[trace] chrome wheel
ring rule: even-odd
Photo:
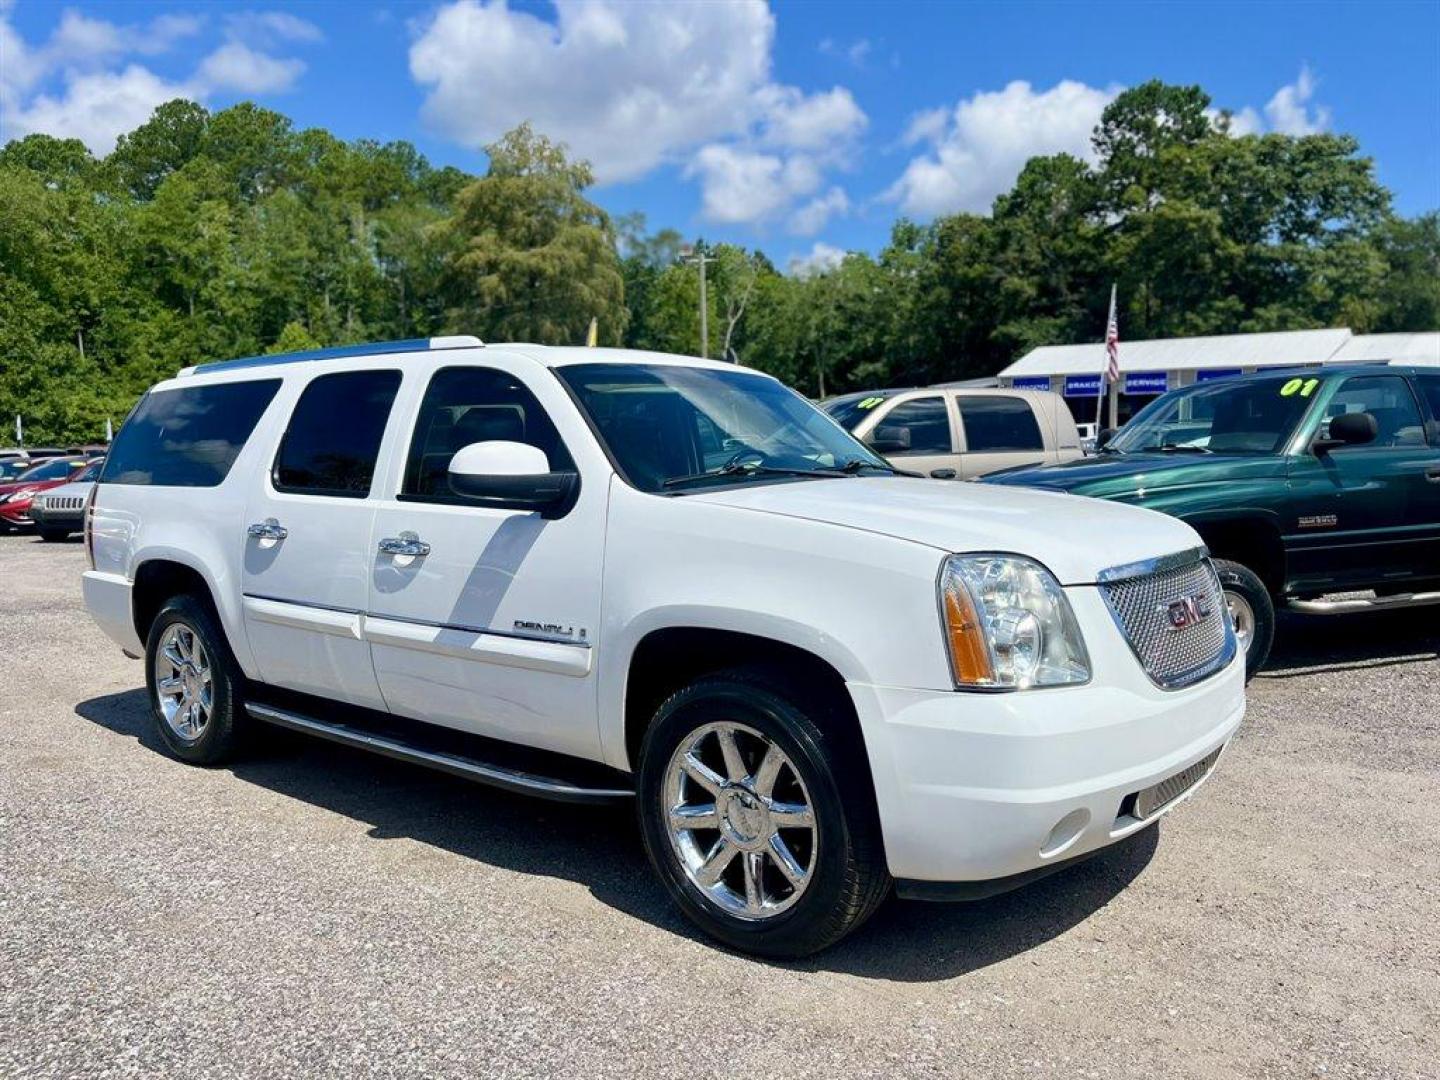
[[[673,851],[691,885],[727,912],[745,920],[763,920],[784,912],[799,900],[813,877],[818,850],[818,828],[808,791],[793,763],[775,742],[751,727],[731,722],[716,722],[696,729],[679,745],[667,766],[661,807]]]
[[[194,742],[201,737],[210,719],[214,703],[214,687],[210,656],[193,628],[182,622],[175,622],[165,629],[155,655],[154,664],[156,706],[172,732],[185,742]]]
[[[1252,606],[1242,594],[1226,589],[1223,595],[1234,629],[1238,647],[1242,653],[1246,653],[1254,634],[1255,624],[1255,616]]]

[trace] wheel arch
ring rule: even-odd
[[[247,675],[252,675],[251,658],[238,620],[239,612],[227,613],[222,592],[201,561],[182,550],[154,549],[142,553],[136,560],[131,575],[131,609],[134,628],[141,643],[146,641],[154,619],[167,600],[176,595],[186,594],[195,596],[210,609],[226,639],[231,652]]]
[[[1284,594],[1287,571],[1286,554],[1281,530],[1273,515],[1260,512],[1255,513],[1187,518],[1187,522],[1199,533],[1213,557],[1239,563],[1253,571],[1275,598]]]

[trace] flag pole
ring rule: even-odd
[[[1119,379],[1118,358],[1118,324],[1116,308],[1117,296],[1116,285],[1112,283],[1112,288],[1105,337],[1106,360],[1100,376],[1097,397],[1096,422],[1096,436],[1103,428],[1103,409],[1108,390],[1111,384]]]

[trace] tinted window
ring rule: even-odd
[[[100,479],[106,483],[176,486],[214,486],[223,481],[259,419],[280,386],[280,380],[272,379],[157,391],[146,395],[116,436]]]
[[[1371,443],[1336,449],[1354,451],[1369,448],[1388,448],[1423,445],[1425,441],[1424,428],[1415,398],[1405,379],[1398,376],[1365,376],[1347,380],[1327,405],[1320,431],[1320,438],[1328,438],[1329,419],[1345,413],[1368,412],[1376,419],[1377,437]]]
[[[957,400],[966,437],[967,450],[971,452],[1043,450],[1043,439],[1030,404],[1024,399],[1002,396],[961,396]]]
[[[899,454],[947,454],[953,451],[947,409],[943,397],[935,396],[906,401],[896,406],[879,420],[870,437],[882,440],[889,435],[888,428],[909,429],[909,448]]]
[[[550,419],[531,392],[516,377],[494,369],[468,367],[443,368],[432,377],[421,406],[409,454],[402,496],[438,501],[468,502],[452,494],[448,481],[448,466],[455,453],[471,443],[499,440],[527,443],[545,451],[552,471],[572,470],[574,465]]]
[[[1423,396],[1428,403],[1431,419],[1430,423],[1431,441],[1433,445],[1440,445],[1440,375],[1426,375],[1418,377],[1417,382]]]
[[[21,473],[15,478],[17,482],[37,482],[63,479],[69,477],[71,473],[77,469],[81,463],[72,459],[56,458],[33,466]]]
[[[307,385],[296,406],[275,461],[274,484],[277,490],[362,499],[369,493],[375,465],[390,410],[401,380],[400,372],[367,370],[321,376]]]
[[[97,462],[87,466],[72,479],[73,483],[94,482],[99,476],[104,462]]]

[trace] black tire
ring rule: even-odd
[[[673,900],[690,919],[709,935],[738,950],[770,958],[793,959],[819,952],[859,927],[888,896],[892,882],[887,872],[873,790],[863,747],[822,696],[796,689],[763,669],[738,669],[704,677],[671,696],[659,706],[641,747],[637,798],[640,827],[649,859]],[[690,879],[671,838],[665,783],[673,754],[706,725],[720,721],[739,724],[761,734],[783,751],[808,795],[815,820],[814,859],[807,885],[784,911],[755,921],[728,912]],[[767,851],[771,874],[780,869]]]
[[[38,530],[40,538],[43,542],[52,543],[62,542],[69,538],[70,533],[69,530],[53,528],[45,528],[43,527]]]
[[[168,749],[179,759],[198,765],[217,765],[233,759],[241,747],[247,734],[248,722],[239,693],[243,678],[209,604],[191,595],[183,594],[171,598],[162,607],[152,623],[147,638],[145,661],[147,690],[158,733]],[[211,695],[207,718],[197,736],[187,739],[170,724],[162,709],[157,684],[156,659],[168,630],[178,624],[186,628],[195,636],[209,660]]]
[[[1225,593],[1235,595],[1248,606],[1253,622],[1245,656],[1247,683],[1261,669],[1268,658],[1273,644],[1276,624],[1276,617],[1272,599],[1268,589],[1255,573],[1240,563],[1216,558],[1214,565]]]

